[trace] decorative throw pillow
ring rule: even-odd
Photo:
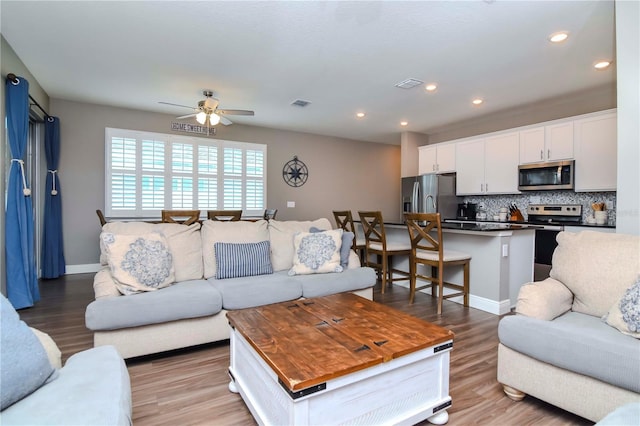
[[[299,233],[294,236],[294,251],[293,266],[289,271],[289,275],[322,273],[337,272],[342,272],[343,268],[340,264],[340,250],[342,242],[342,229],[338,229],[313,233]]]
[[[294,235],[299,232],[308,232],[310,228],[315,226],[320,229],[331,229],[331,224],[327,218],[322,218],[312,221],[286,221],[270,220],[268,223],[269,240],[271,245],[271,258],[274,271],[280,271],[289,270],[293,267],[294,249]]]
[[[226,243],[218,242],[214,245],[216,261],[216,278],[220,279],[249,276],[264,275],[273,273],[270,256],[270,244],[268,240],[256,243]]]
[[[637,281],[624,293],[620,300],[613,304],[610,310],[603,318],[609,325],[616,328],[624,334],[640,339],[640,276]]]
[[[140,235],[120,235],[104,232],[100,235],[106,249],[110,269],[119,291],[123,294],[128,295],[146,291],[151,291],[168,286],[175,281],[173,259],[166,240],[162,234],[156,232]]]
[[[55,371],[49,360],[47,353],[37,337],[25,323],[19,319],[19,315],[6,297],[0,294],[0,411],[30,394],[42,386]]]
[[[342,237],[341,247],[340,254],[340,263],[343,269],[347,269],[349,264],[350,251],[351,251],[354,234],[353,232],[344,232],[343,230]],[[323,230],[316,227],[311,227],[308,232],[314,233],[319,232],[323,232]]]

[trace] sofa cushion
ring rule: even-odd
[[[269,240],[269,233],[267,229],[267,221],[261,220],[255,222],[247,221],[223,221],[205,220],[202,225],[202,252],[204,267],[204,278],[210,278],[216,276],[216,263],[214,246],[216,242],[235,243],[257,243],[263,241]]]
[[[269,240],[256,243],[224,243],[218,242],[214,244],[215,255],[216,259],[216,278],[221,279],[249,276],[253,276],[269,274],[273,273],[270,257],[270,249]]]
[[[121,296],[122,294],[119,290],[111,274],[111,272],[108,266],[104,266],[98,271],[94,277],[93,286],[94,290],[95,298]]]
[[[134,235],[145,234],[156,231],[162,233],[167,240],[172,253],[175,271],[175,277],[176,281],[184,281],[188,280],[201,279],[203,276],[202,250],[200,228],[200,223],[196,223],[189,225],[185,225],[173,223],[160,223],[156,224],[144,222],[109,222],[103,226],[103,232],[107,232],[124,235]],[[101,265],[107,265],[107,258],[101,241]]]
[[[269,238],[271,245],[271,258],[274,271],[290,270],[293,265],[294,247],[293,238],[296,233],[301,232],[309,232],[312,226],[321,229],[332,229],[331,224],[327,218],[322,218],[314,221],[284,221],[270,220],[268,228]]]
[[[49,360],[47,353],[38,338],[26,324],[20,320],[19,315],[5,296],[0,294],[0,412],[38,389],[55,371]],[[4,412],[1,424],[5,424]]]
[[[295,281],[299,282],[302,287],[302,294],[303,298],[319,297],[337,293],[359,290],[375,286],[376,280],[376,274],[373,268],[366,267],[361,268],[347,269],[338,274],[322,274],[290,277]]]
[[[516,313],[525,315],[530,317],[549,321],[563,314],[571,309],[573,299],[573,295],[568,288],[558,281],[551,278],[548,278],[543,281],[528,283],[524,285],[520,288],[515,309]]]
[[[600,317],[607,313],[610,308],[635,281],[640,273],[640,236],[606,233],[591,231],[583,231],[579,233],[562,232],[557,235],[558,246],[553,254],[552,263],[551,277],[563,283],[574,295],[572,310]]]
[[[213,278],[207,280],[222,294],[223,308],[227,310],[241,309],[298,299],[302,296],[302,288],[300,283],[288,276],[286,270],[269,275],[265,275],[257,277],[244,277],[225,279],[222,280]]]
[[[101,346],[74,354],[67,361],[65,366],[60,370],[57,379],[44,385],[28,397],[23,399],[2,412],[1,421],[3,425],[116,425],[131,425],[132,403],[129,375],[125,363],[113,346]]]
[[[623,295],[619,300],[615,302],[603,319],[611,326],[626,334],[636,338],[640,338],[640,277]]]
[[[509,348],[543,362],[635,392],[640,392],[640,341],[625,335],[610,327],[594,316],[573,312],[569,312],[550,322],[519,315],[506,316],[500,321],[498,330],[500,342]]]
[[[221,311],[222,307],[222,300],[220,292],[204,280],[193,280],[178,283],[154,292],[149,292],[126,296],[103,298],[98,299],[89,304],[85,313],[86,327],[94,331],[101,330],[110,330],[154,324],[190,318],[195,318],[213,315]]]
[[[321,273],[342,272],[341,259],[342,229],[338,229],[319,232],[302,232],[294,235],[294,248],[293,267],[288,271],[289,275],[301,275]]]
[[[108,262],[112,277],[114,278],[119,291],[126,295],[147,291],[153,291],[171,285],[175,280],[175,275],[171,251],[165,237],[160,232],[152,232],[147,234],[129,235],[122,235],[104,232],[99,236],[104,245],[108,258]]]

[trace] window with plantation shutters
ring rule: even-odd
[[[201,209],[206,216],[205,210],[242,209],[245,216],[262,216],[266,203],[266,145],[110,128],[105,128],[105,213],[108,217],[121,218],[158,218],[162,209],[181,210]]]

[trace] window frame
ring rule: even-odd
[[[134,130],[105,127],[105,217],[123,219],[133,218],[139,219],[160,217],[162,209],[177,210],[201,210],[201,217],[206,217],[206,210],[243,209],[243,216],[261,217],[267,204],[267,145],[263,144]],[[113,176],[120,173],[129,177],[129,184],[134,186],[133,192],[122,189],[122,206],[129,204],[132,208],[118,207],[114,205]],[[225,153],[229,150],[239,150],[239,167],[235,167],[235,173],[227,173],[225,166]],[[114,138],[126,140],[129,145],[122,148],[122,167],[114,167],[113,160],[114,155],[113,146]],[[200,182],[205,179],[213,180],[208,187],[215,188],[215,204],[206,203],[210,198],[200,197]],[[229,193],[225,194],[225,182],[230,180],[239,181],[239,200],[237,194],[232,204],[225,204],[225,197],[229,199]],[[215,152],[215,167],[210,162],[206,172],[200,168],[200,147],[206,147],[205,158],[211,159]],[[163,184],[143,192],[143,180],[154,179]],[[181,182],[192,190],[184,192],[175,191],[173,181],[177,178],[182,178]],[[142,155],[143,146],[149,149],[146,153],[164,151],[161,156],[151,157]],[[184,161],[175,161],[174,152],[180,152]],[[185,200],[191,197],[191,204],[179,204],[180,199]],[[255,163],[249,161],[257,158],[258,167],[253,167]],[[144,207],[151,199],[154,206]],[[185,170],[175,170],[175,165],[179,165]],[[143,169],[144,159],[149,168]],[[249,189],[254,197],[248,197]],[[178,199],[178,205],[174,204]]]

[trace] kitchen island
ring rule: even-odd
[[[458,223],[442,222],[444,245],[446,249],[465,252],[471,255],[470,270],[470,287],[469,306],[497,315],[508,313],[515,304],[520,287],[533,280],[534,260],[535,228],[524,225],[492,223]],[[409,236],[406,224],[385,222],[385,231],[388,242],[408,241]],[[462,268],[445,268],[445,280],[462,284]],[[392,259],[394,268],[409,271],[409,256],[394,256]],[[462,303],[462,296],[447,300]],[[408,281],[399,281],[399,285],[408,285]],[[360,222],[356,227],[361,234]],[[425,275],[429,275],[430,271],[424,270]],[[425,288],[424,292],[431,292]]]

